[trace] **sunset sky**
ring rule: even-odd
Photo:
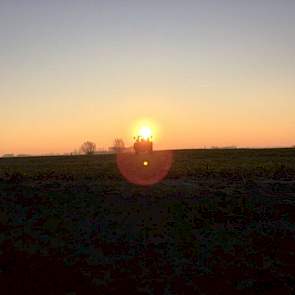
[[[132,143],[135,126],[144,119],[154,127],[156,148],[192,148],[216,146],[262,147],[295,145],[295,0],[205,0],[166,0],[82,0],[78,1],[52,0],[0,0],[0,154],[11,153],[28,153],[35,154],[72,152],[86,140],[94,141],[98,148],[108,148],[116,137],[122,137],[128,146]]]

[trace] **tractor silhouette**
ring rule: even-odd
[[[134,137],[135,141],[134,145],[134,149],[136,154],[143,153],[152,153],[153,149],[153,144],[152,139],[151,137],[145,138],[144,138],[141,136],[136,136],[138,137]]]

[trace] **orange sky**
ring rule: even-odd
[[[116,137],[124,138],[126,145],[131,145],[136,123],[147,117],[155,127],[155,148],[162,149],[193,148],[217,146],[264,147],[295,145],[295,82],[294,43],[295,23],[292,12],[295,6],[292,1],[285,3],[262,0],[252,6],[243,1],[221,1],[217,3],[193,1],[170,1],[169,7],[162,1],[126,1],[124,5],[116,1],[100,1],[96,3],[79,1],[74,5],[53,1],[44,4],[29,0],[24,5],[8,0],[0,3],[0,34],[2,42],[0,60],[0,154],[12,153],[19,154],[69,153],[79,148],[86,139],[95,142],[98,148],[108,149]]]

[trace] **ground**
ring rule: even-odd
[[[198,150],[174,151],[172,166],[166,178],[156,185],[144,187],[128,183],[121,175],[117,167],[115,155],[80,156],[0,159],[0,284],[2,294],[204,294],[295,294],[295,149],[237,150]]]

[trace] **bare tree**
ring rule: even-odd
[[[125,144],[123,140],[124,139],[119,138],[115,138],[113,145],[113,150],[116,152],[122,152],[125,148]]]
[[[82,153],[86,154],[87,155],[93,155],[95,153],[96,149],[96,144],[92,142],[88,141],[84,143],[83,143],[80,149]]]

